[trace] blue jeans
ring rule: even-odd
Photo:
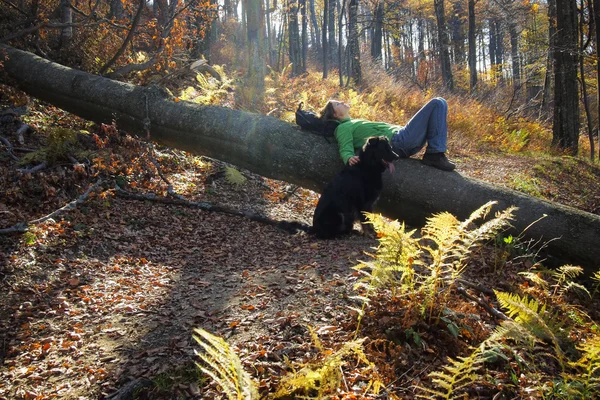
[[[447,138],[447,120],[448,106],[445,99],[439,97],[431,100],[422,107],[410,120],[407,125],[401,128],[392,136],[391,141],[392,147],[398,154],[401,157],[407,158],[417,153],[427,144],[426,153],[435,153],[446,152]]]

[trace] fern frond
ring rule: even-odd
[[[553,275],[557,280],[573,279],[583,273],[583,268],[579,266],[568,265],[564,265],[558,268],[557,268]]]
[[[228,183],[235,185],[240,185],[246,182],[247,179],[243,174],[233,167],[225,166],[225,178]]]
[[[342,380],[342,368],[346,363],[345,358],[349,356],[354,356],[360,362],[365,363],[369,368],[374,368],[373,364],[369,362],[364,353],[362,347],[365,338],[344,343],[342,348],[329,355],[319,362],[308,365],[297,371],[294,370],[283,377],[279,383],[277,392],[273,394],[273,398],[278,398],[292,396],[295,398],[309,398],[320,399],[327,398],[328,393],[333,393],[340,387]],[[375,395],[381,386],[381,382],[376,378],[370,384]],[[302,396],[301,393],[308,393],[314,391],[318,394],[314,397]]]
[[[575,382],[579,385],[569,385],[576,388],[579,395],[583,398],[592,398],[589,394],[597,394],[600,390],[600,336],[598,335],[576,347],[582,352],[581,358],[576,362],[570,362],[569,365],[580,372],[576,374],[565,374],[565,379],[569,382]]]
[[[475,221],[479,219],[485,219],[489,213],[492,207],[498,203],[497,201],[489,201],[478,209],[471,213],[471,214],[466,220],[461,223],[460,228],[465,229]]]
[[[527,279],[531,281],[540,287],[540,288],[547,289],[549,284],[546,280],[542,278],[539,272],[535,271],[522,271],[524,272],[519,272],[518,274],[523,276]]]
[[[237,355],[233,352],[228,344],[221,338],[211,334],[205,330],[196,328],[193,337],[204,350],[204,353],[194,352],[203,361],[203,365],[198,364],[199,368],[219,385],[229,400],[250,400],[259,398],[256,384],[252,379],[248,373],[243,370],[241,361]]]
[[[534,348],[535,342],[539,339],[522,326],[514,321],[507,320],[502,322],[499,326],[497,326],[492,334],[486,341],[490,343],[497,343],[504,339],[511,339],[518,343],[525,344],[530,350]]]
[[[517,323],[528,330],[534,336],[541,339],[550,341],[553,345],[558,356],[562,359],[563,353],[560,347],[558,339],[550,327],[548,322],[543,316],[546,312],[546,306],[541,304],[535,299],[528,300],[527,296],[520,297],[518,294],[513,294],[504,292],[494,291],[498,300],[502,306],[508,310],[507,315],[514,318]]]
[[[457,392],[478,380],[478,376],[476,372],[485,360],[481,357],[483,344],[473,351],[469,357],[459,357],[456,360],[449,358],[450,365],[444,366],[442,371],[434,371],[428,375],[440,390],[433,389],[422,387],[417,388],[427,394],[417,394],[417,397],[424,398],[431,398],[432,395],[446,399],[464,398],[464,393],[461,394]]]

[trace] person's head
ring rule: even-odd
[[[349,112],[350,106],[347,104],[337,100],[329,100],[321,113],[321,118],[325,120],[329,120],[333,119],[340,120],[347,118],[349,118]]]

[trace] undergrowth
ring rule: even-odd
[[[351,360],[353,367],[361,365],[370,380],[363,393],[375,396],[383,390],[388,398],[399,398],[387,389],[388,382],[377,374],[381,367],[369,360],[362,346],[367,338],[357,339],[361,322],[366,315],[376,319],[376,311],[366,312],[376,304],[390,312],[404,298],[404,308],[398,311],[413,324],[406,331],[416,343],[421,340],[416,328],[416,320],[434,327],[441,320],[447,324],[455,339],[470,342],[468,354],[448,358],[444,366],[428,374],[428,379],[414,385],[416,397],[454,399],[476,396],[470,391],[479,383],[509,396],[560,399],[592,399],[600,389],[600,329],[589,316],[571,302],[573,296],[588,299],[598,294],[600,271],[593,274],[593,291],[576,281],[583,271],[579,266],[566,265],[554,270],[545,270],[539,262],[519,275],[527,281],[518,292],[494,291],[499,308],[506,310],[505,318],[480,341],[461,339],[458,325],[449,317],[460,315],[454,294],[475,250],[509,227],[516,209],[511,207],[496,213],[493,218],[487,219],[495,202],[489,202],[473,212],[466,220],[461,221],[449,213],[438,213],[429,218],[420,236],[397,221],[389,221],[376,214],[367,215],[378,236],[379,244],[371,258],[354,267],[362,276],[354,287],[361,294],[355,297],[363,304],[355,310],[358,314],[355,338],[334,349],[325,349],[314,330],[310,329],[313,345],[319,351],[310,361],[299,363],[286,360],[289,370],[269,398],[327,399],[343,393],[344,369]],[[196,338],[205,350],[200,356],[203,362],[202,370],[214,379],[230,399],[238,399],[245,389],[248,394],[256,385],[241,368],[241,362],[224,341],[201,330],[196,330]],[[584,334],[576,338],[572,332],[575,328]]]

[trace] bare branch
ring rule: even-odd
[[[73,210],[79,205],[85,202],[88,198],[91,192],[95,191],[102,183],[102,179],[100,179],[88,188],[80,197],[64,206],[45,216],[28,222],[27,223],[23,222],[14,225],[8,228],[0,229],[0,234],[21,233],[26,232],[29,228],[30,225],[34,225],[39,224],[48,220],[56,217],[63,212]]]
[[[137,12],[132,23],[131,28],[121,46],[116,53],[107,63],[103,65],[99,71],[99,75],[103,75],[117,60],[121,56],[125,50],[127,46],[132,39],[135,31],[139,23],[145,4],[146,0],[140,0]]]
[[[16,161],[20,159],[14,155],[13,152],[13,147],[9,140],[1,136],[0,137],[0,142],[2,142],[7,148],[9,155],[12,159]]]

